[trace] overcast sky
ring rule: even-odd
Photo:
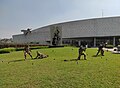
[[[102,10],[103,12],[103,16],[106,17],[116,16],[120,16],[120,0],[0,0],[0,38],[10,38],[13,36],[11,35],[19,34],[21,33],[21,29],[22,30],[29,28],[35,29],[40,27],[56,23],[65,22],[69,21],[87,19],[94,18],[98,18],[102,17]]]

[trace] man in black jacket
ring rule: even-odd
[[[103,49],[104,45],[105,44],[101,43],[98,48],[98,51],[96,55],[97,57],[100,52],[103,57],[104,55],[104,50]]]
[[[81,56],[84,55],[84,60],[86,60],[86,54],[85,50],[86,52],[86,47],[84,47],[81,45],[79,49],[79,53],[78,60],[80,60]]]

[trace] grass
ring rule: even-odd
[[[25,61],[24,62],[23,51],[19,51],[17,52],[15,51],[8,54],[0,54],[0,88],[120,88],[120,54],[113,54],[110,52],[105,52],[105,56],[92,57],[95,53],[96,55],[97,49],[93,48],[87,49],[86,53],[88,54],[87,56],[87,60],[83,60],[83,56],[81,60],[77,61],[75,59],[77,58],[78,54],[78,48],[72,47],[65,47],[63,48],[52,48],[40,49],[32,50],[32,54],[34,58],[36,55],[36,51],[39,51],[45,54],[49,54],[49,57],[44,59],[39,59],[31,60],[29,56],[27,56],[27,60]]]

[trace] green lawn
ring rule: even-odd
[[[27,60],[25,61],[24,62],[23,51],[16,51],[6,54],[0,54],[0,88],[120,88],[120,54],[113,54],[110,52],[105,52],[105,56],[92,57],[97,53],[97,49],[92,49],[94,48],[87,49],[86,54],[87,52],[87,60],[83,60],[83,56],[81,60],[77,61],[75,59],[77,58],[78,54],[78,48],[72,47],[65,47],[63,48],[50,48],[42,49],[32,50],[32,54],[34,58],[36,55],[36,51],[39,51],[45,54],[49,54],[49,57],[44,59],[39,59],[31,60],[29,56],[27,56]]]

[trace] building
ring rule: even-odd
[[[106,43],[111,44],[115,46],[119,44],[120,34],[120,17],[102,17],[104,18],[99,18],[89,19],[81,20],[66,22],[50,25],[33,30],[25,35],[26,34],[13,35],[13,39],[14,43],[19,44],[29,43],[34,44],[47,45],[51,45],[51,26],[60,27],[61,27],[62,35],[62,42],[63,44],[80,45],[82,43],[86,43],[89,45],[87,46],[92,46],[96,47],[99,43],[104,42],[108,42]]]

